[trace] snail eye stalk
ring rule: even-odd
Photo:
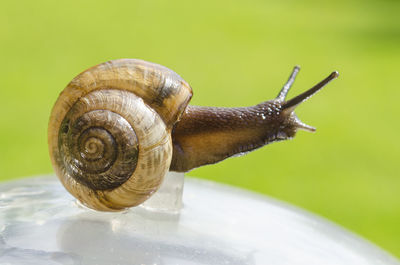
[[[335,79],[339,76],[339,72],[335,71],[330,74],[330,75],[320,82],[313,87],[299,95],[283,103],[282,108],[284,110],[291,112],[301,103],[305,101],[316,93],[329,83],[331,81]],[[282,92],[285,88],[285,86],[282,90]],[[290,78],[289,80],[288,84],[289,82],[290,84]]]
[[[295,80],[297,75],[300,70],[300,66],[295,66],[289,78],[285,84],[276,98],[276,99],[280,101],[284,101],[289,91]]]

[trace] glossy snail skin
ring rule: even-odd
[[[52,110],[48,131],[49,152],[55,172],[68,191],[88,207],[102,211],[117,211],[140,204],[151,196],[159,187],[167,171],[188,171],[196,167],[217,162],[236,154],[250,151],[272,142],[293,137],[298,129],[313,131],[316,129],[302,123],[294,113],[294,108],[337,76],[336,71],[314,87],[289,101],[285,101],[286,95],[295,78],[299,68],[295,67],[294,71],[276,99],[264,102],[256,106],[239,108],[226,108],[187,106],[192,96],[192,89],[181,77],[171,70],[160,65],[136,59],[121,59],[103,63],[86,70],[72,80],[60,95]]]
[[[188,106],[181,118],[173,130],[172,135],[174,145],[173,154],[170,170],[185,172],[197,167],[208,164],[212,164],[237,154],[245,153],[261,147],[272,142],[293,138],[298,130],[303,130],[314,132],[316,129],[301,122],[294,112],[294,110],[297,106],[315,93],[332,80],[338,76],[338,72],[334,72],[325,79],[309,90],[298,96],[288,101],[284,100],[299,70],[299,67],[295,67],[288,81],[282,89],[277,98],[251,107],[230,108],[210,107]]]

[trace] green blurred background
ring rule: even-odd
[[[398,101],[400,94],[398,87],[400,52],[400,1],[360,1],[356,0],[320,1],[271,0],[221,1],[163,1],[159,0],[133,1],[70,1],[24,0],[20,1],[3,1],[0,5],[0,180],[7,180],[52,172],[47,150],[47,124],[51,108],[59,93],[74,76],[88,67],[108,60],[120,58],[139,58],[165,65],[180,74],[194,89],[193,105],[235,106],[251,105],[275,97],[295,64],[303,66],[289,98],[307,89],[335,70],[340,71],[340,77],[296,111],[298,115],[305,122],[318,128],[315,134],[300,132],[294,140],[273,144],[242,157],[232,158],[218,164],[194,170],[187,175],[223,182],[266,194],[299,206],[326,217],[361,235],[394,254],[400,257],[400,176],[399,171],[400,143],[398,139],[400,107]]]

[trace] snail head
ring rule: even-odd
[[[280,115],[280,119],[283,119],[283,123],[281,120],[279,131],[284,135],[281,136],[285,139],[293,137],[296,134],[297,130],[303,130],[311,132],[315,132],[317,129],[304,123],[298,118],[294,111],[297,106],[311,97],[325,86],[331,81],[338,77],[339,75],[337,71],[332,72],[329,76],[324,79],[311,88],[295,97],[289,100],[286,100],[286,97],[290,89],[293,84],[298,73],[300,69],[300,66],[295,66],[288,80],[283,87],[278,95],[273,101],[277,105],[279,106]]]

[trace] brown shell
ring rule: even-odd
[[[140,60],[130,59],[122,59],[103,63],[86,70],[71,81],[60,95],[51,113],[48,131],[49,152],[55,172],[67,190],[87,206],[96,210],[115,211],[141,204],[157,190],[169,168],[172,152],[171,129],[186,107],[192,96],[192,89],[179,75],[165,67]]]

